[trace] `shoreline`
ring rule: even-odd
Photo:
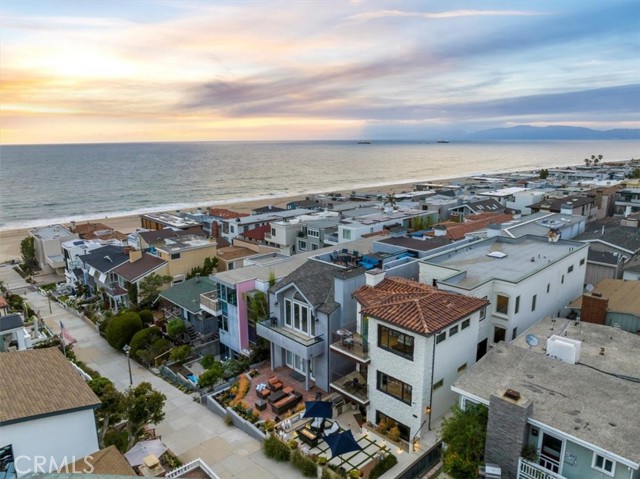
[[[384,183],[364,185],[358,185],[348,188],[276,196],[262,195],[247,200],[239,199],[234,199],[197,203],[186,205],[169,205],[147,208],[134,213],[127,213],[103,216],[98,214],[75,220],[77,224],[96,222],[102,223],[124,234],[130,233],[141,227],[139,215],[147,213],[173,212],[177,209],[194,209],[199,206],[208,208],[217,207],[248,213],[255,208],[271,205],[277,207],[283,207],[287,202],[303,199],[309,195],[333,192],[338,192],[348,196],[351,192],[364,193],[399,193],[407,190],[412,191],[415,184],[429,182],[443,182],[448,183],[478,176],[489,176],[507,173],[535,171],[539,168],[526,169],[515,168],[464,174],[456,177],[444,176],[436,176],[426,179],[416,179],[393,183]],[[20,258],[20,242],[28,235],[30,230],[38,226],[25,227],[0,230],[0,264]],[[64,221],[48,220],[42,220],[42,226],[53,224],[62,224],[68,227],[70,222],[73,218],[60,218]],[[569,168],[578,166],[583,163],[558,165],[550,168]]]

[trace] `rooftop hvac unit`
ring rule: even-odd
[[[579,341],[564,337],[553,335],[547,341],[546,351],[548,356],[555,357],[569,364],[576,364],[580,358],[580,354],[581,342]]]

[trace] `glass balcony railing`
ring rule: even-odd
[[[364,340],[362,336],[356,332],[356,323],[352,323],[340,329],[332,334],[330,349],[336,352],[349,357],[360,362],[367,363],[370,361],[368,344]]]

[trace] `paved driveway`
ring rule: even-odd
[[[131,362],[133,381],[134,385],[144,381],[150,382],[154,388],[166,395],[165,420],[156,427],[156,433],[162,436],[163,442],[185,462],[200,457],[223,479],[241,478],[280,479],[296,479],[300,476],[299,472],[289,465],[268,460],[261,451],[262,444],[235,427],[226,425],[222,419],[195,401],[189,396],[135,363]],[[99,335],[94,326],[85,322],[53,301],[50,315],[47,298],[36,292],[27,292],[27,299],[33,309],[39,312],[47,325],[54,333],[59,333],[61,320],[70,334],[77,340],[74,350],[78,358],[113,381],[119,389],[123,390],[130,386],[126,355],[116,351]]]

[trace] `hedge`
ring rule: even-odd
[[[293,466],[300,470],[304,477],[317,477],[317,466],[315,462],[302,454],[299,450],[296,450],[291,453],[291,462]]]
[[[396,465],[398,461],[396,457],[392,454],[388,454],[388,455],[375,465],[370,474],[368,479],[376,479],[383,475],[386,472]]]
[[[264,443],[264,451],[266,456],[279,462],[287,462],[290,460],[291,452],[289,446],[276,437],[276,436],[272,434],[267,437]]]

